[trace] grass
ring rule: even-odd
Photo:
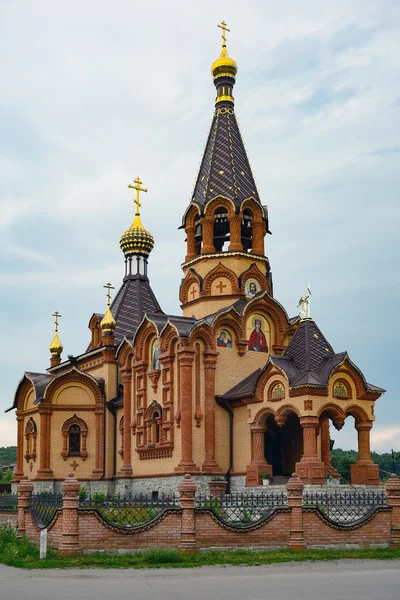
[[[104,553],[96,553],[83,555],[75,557],[61,557],[54,549],[48,549],[47,558],[43,560],[39,560],[39,550],[26,539],[18,540],[14,532],[11,528],[0,530],[0,562],[10,566],[19,567],[30,569],[35,568],[143,568],[176,567],[192,567],[210,565],[243,565],[250,566],[289,562],[314,561],[325,561],[343,559],[400,559],[400,549],[389,548],[383,549],[327,550],[312,550],[296,551],[288,550],[266,551],[230,550],[200,552],[196,554],[186,554],[174,549],[160,549],[148,550],[128,555],[112,555]]]

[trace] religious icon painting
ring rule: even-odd
[[[245,284],[245,292],[246,298],[251,298],[260,291],[261,287],[259,282],[257,280],[253,279],[248,279]]]
[[[262,352],[269,353],[268,340],[270,332],[269,326],[265,318],[260,315],[253,315],[249,320],[247,326],[249,343],[248,348],[251,351]]]
[[[160,352],[159,341],[157,338],[153,341],[151,352],[151,358],[152,370],[159,370],[160,368],[160,363],[159,356]]]
[[[221,329],[218,334],[216,342],[218,347],[232,348],[232,336],[230,332],[226,329]]]

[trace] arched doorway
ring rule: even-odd
[[[266,420],[266,430],[264,436],[264,455],[265,459],[272,467],[273,476],[291,476],[295,469],[295,464],[301,459],[303,450],[303,431],[298,416],[294,413],[289,413],[284,424],[281,427],[277,424],[273,415],[269,415]]]

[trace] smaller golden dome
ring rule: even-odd
[[[106,311],[106,312],[100,324],[101,327],[104,332],[112,332],[115,330],[116,324],[115,320],[113,316],[109,305],[108,304]]]
[[[49,347],[51,354],[55,356],[60,356],[63,350],[63,347],[57,333],[56,331],[53,339]]]
[[[234,80],[238,70],[236,61],[229,56],[226,49],[226,45],[223,45],[221,53],[219,57],[212,65],[211,70],[214,80],[221,76],[225,76],[232,77]]]
[[[136,215],[133,224],[121,235],[120,244],[121,249],[125,255],[136,253],[148,256],[154,247],[154,239],[151,233],[145,229],[140,219],[139,215]]]

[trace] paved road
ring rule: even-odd
[[[278,565],[251,567],[204,567],[189,569],[113,570],[90,569],[82,570],[72,569],[36,570],[30,571],[11,568],[0,565],[0,600],[160,600],[215,600],[321,600],[400,600],[400,560],[386,561],[353,561],[347,560],[324,563],[290,563]]]

